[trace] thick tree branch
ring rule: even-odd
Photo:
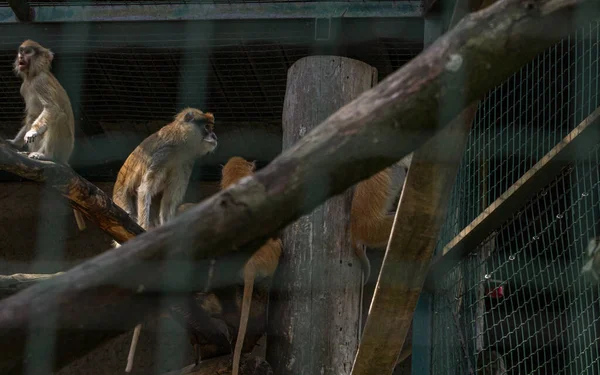
[[[15,373],[22,363],[29,321],[37,321],[36,325],[53,324],[92,335],[94,326],[110,316],[129,315],[134,297],[143,297],[132,290],[117,290],[107,286],[111,305],[99,312],[86,311],[86,307],[94,291],[117,280],[134,277],[141,282],[157,279],[157,273],[145,273],[140,266],[143,261],[161,260],[173,256],[188,256],[193,259],[205,259],[229,253],[252,240],[256,246],[261,240],[310,211],[330,197],[340,193],[362,179],[366,178],[418,148],[464,109],[466,104],[482,96],[538,54],[585,23],[598,18],[600,5],[597,0],[503,0],[487,9],[469,16],[429,48],[378,85],[341,109],[255,175],[209,198],[165,225],[131,239],[119,249],[108,251],[56,277],[33,286],[0,302],[0,347],[10,348],[9,359],[0,364],[0,373]],[[140,303],[134,318],[120,322],[133,327],[150,307]],[[51,318],[58,309],[57,320]]]
[[[34,181],[47,183],[67,198],[72,207],[77,209],[114,239],[120,242],[124,242],[145,231],[131,219],[128,214],[115,204],[103,191],[80,176],[67,166],[55,163],[31,159],[17,152],[5,141],[0,138],[0,169]]]

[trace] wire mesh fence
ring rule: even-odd
[[[126,156],[142,139],[168,122],[177,111],[186,106],[197,107],[214,113],[221,130],[225,124],[275,124],[280,125],[288,69],[297,59],[317,53],[331,53],[332,47],[337,54],[359,59],[377,67],[381,80],[422,50],[422,20],[381,20],[350,20],[341,25],[325,48],[315,40],[315,20],[204,22],[127,23],[0,25],[0,119],[0,136],[11,137],[16,133],[23,115],[24,104],[19,92],[20,81],[12,71],[16,48],[26,37],[35,40],[54,51],[53,71],[70,96],[76,120],[76,140],[73,160],[80,164],[73,164],[74,168],[90,168],[86,177],[92,180],[111,180]],[[218,179],[218,174],[211,169],[203,176],[208,179]],[[221,147],[208,163],[224,163],[218,157]],[[255,145],[254,149],[273,149],[274,145]]]
[[[599,290],[580,276],[580,270],[585,261],[585,248],[589,239],[600,230],[599,192],[600,170],[600,145],[596,145],[589,153],[589,158],[564,169],[561,175],[529,202],[485,242],[476,248],[447,275],[440,290],[435,295],[434,321],[433,372],[446,374],[483,373],[484,367],[492,364],[490,359],[478,360],[478,352],[495,351],[502,355],[506,373],[549,374],[568,374],[597,373],[600,369],[598,358],[598,308]]]
[[[452,194],[446,221],[442,229],[436,251],[438,251],[479,215],[487,206],[497,199],[585,118],[600,105],[600,23],[596,22],[580,29],[575,35],[560,42],[540,55],[505,82],[492,91],[481,101]]]
[[[432,374],[594,374],[599,372],[598,288],[586,282],[580,273],[588,240],[600,231],[599,190],[600,143],[590,149],[588,157],[574,161],[556,178],[464,258],[446,275],[438,276],[443,280],[434,296]],[[576,35],[555,45],[490,94],[480,105],[477,122],[470,136],[470,140],[457,181],[448,217],[437,251],[504,192],[568,133],[600,105],[599,24],[595,23],[581,29]]]

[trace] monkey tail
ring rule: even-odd
[[[370,275],[370,262],[366,254],[365,247],[361,245],[355,244],[353,244],[355,253],[359,260],[361,264],[364,275],[363,286],[368,282]]]
[[[125,372],[129,373],[132,369],[136,348],[142,326],[142,324],[138,324],[135,328],[133,334],[132,340],[131,341],[130,350],[128,354],[127,364],[126,367]]]
[[[242,350],[248,322],[253,290],[254,280],[254,269],[249,272],[245,272],[244,279],[244,290],[243,294],[240,321],[233,358],[232,371],[231,375],[238,375]]]
[[[79,230],[82,231],[86,229],[86,224],[84,218],[82,214],[79,210],[75,209],[73,209],[75,219]]]

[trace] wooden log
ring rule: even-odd
[[[196,366],[192,365],[180,370],[162,374],[164,375],[217,375],[215,374],[224,375],[231,374],[232,356],[228,355],[203,361]],[[256,356],[246,355],[242,355],[240,363],[240,375],[271,375],[273,372],[268,362],[261,358]]]
[[[249,252],[257,249],[269,235],[310,212],[328,198],[341,193],[351,186],[399,160],[419,147],[442,128],[471,102],[505,80],[525,63],[559,40],[600,15],[596,0],[503,0],[483,11],[471,15],[417,57],[385,80],[338,111],[255,175],[211,197],[167,224],[129,240],[121,248],[108,251],[58,276],[45,281],[0,301],[0,350],[3,354],[0,374],[22,373],[29,323],[44,318],[52,319],[51,331],[68,327],[80,333],[81,341],[54,343],[73,357],[81,354],[80,346],[93,347],[120,333],[96,335],[91,327],[110,318],[128,315],[136,307],[132,319],[121,319],[120,323],[131,328],[154,306],[136,302],[145,295],[130,289],[124,290],[113,285],[124,279],[134,279],[142,284],[161,277],[158,272],[144,272],[143,261],[161,261],[170,256],[190,255],[194,259],[210,259],[238,251],[245,243]],[[458,96],[465,99],[440,114],[440,103],[447,103]],[[466,77],[461,74],[466,68],[469,73]],[[105,287],[102,294],[96,292]]]
[[[81,212],[84,216],[97,225],[114,239],[122,243],[145,231],[131,219],[126,212],[119,207],[100,189],[77,174],[68,166],[56,163],[31,159],[17,152],[5,141],[0,138],[0,170],[7,171],[28,179],[39,182],[44,182],[60,192],[69,202],[71,206]]]
[[[272,302],[269,314],[268,360],[277,374],[320,373],[324,367],[328,372],[347,375],[358,343],[359,336],[361,267],[353,252],[349,237],[349,220],[353,189],[349,189],[344,193],[330,199],[310,213],[287,227],[283,234],[284,252],[274,283]],[[360,61],[336,56],[311,56],[299,60],[289,68],[283,115],[283,150],[290,148],[328,116],[372,86],[376,80],[376,69]],[[322,186],[311,189],[313,194],[324,195],[328,188],[324,181]]]

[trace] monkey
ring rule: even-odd
[[[232,361],[233,363],[232,375],[238,375],[242,350],[248,322],[253,291],[254,282],[257,277],[264,278],[271,277],[276,271],[282,251],[282,241],[278,238],[269,238],[267,242],[258,249],[245,264],[242,270],[242,275],[244,283],[244,287],[240,317],[240,322]],[[221,189],[225,189],[238,182],[245,177],[253,175],[256,167],[255,162],[249,162],[240,157],[231,157],[222,169]]]
[[[364,274],[364,283],[368,282],[370,275],[370,263],[363,246],[379,248],[386,247],[394,220],[394,214],[387,213],[403,187],[403,180],[412,160],[412,152],[392,166],[381,171],[357,184],[352,198],[350,220],[350,234],[352,247],[361,264]]]
[[[130,215],[145,230],[163,224],[173,217],[185,194],[195,160],[213,151],[217,145],[217,137],[214,131],[214,117],[212,113],[206,113],[194,108],[185,108],[176,115],[173,121],[143,140],[128,157],[119,171],[113,190],[113,201]]]
[[[195,108],[185,108],[176,115],[174,120],[143,140],[130,154],[119,171],[113,190],[113,202],[121,208],[145,230],[164,224],[174,216],[185,195],[195,160],[213,151],[218,143],[214,128],[214,114],[205,113]],[[125,372],[131,372],[135,351],[142,325],[138,323],[134,330]],[[114,241],[114,247],[120,247],[118,243]]]
[[[15,137],[7,142],[19,150],[26,144],[29,152],[28,157],[33,159],[56,162],[67,166],[74,147],[74,116],[69,96],[51,71],[51,65],[54,58],[54,53],[33,40],[25,40],[19,47],[13,66],[15,74],[22,79],[20,93],[25,102],[25,117],[23,125]],[[82,214],[76,209],[72,209],[79,229],[83,231],[86,227]]]

